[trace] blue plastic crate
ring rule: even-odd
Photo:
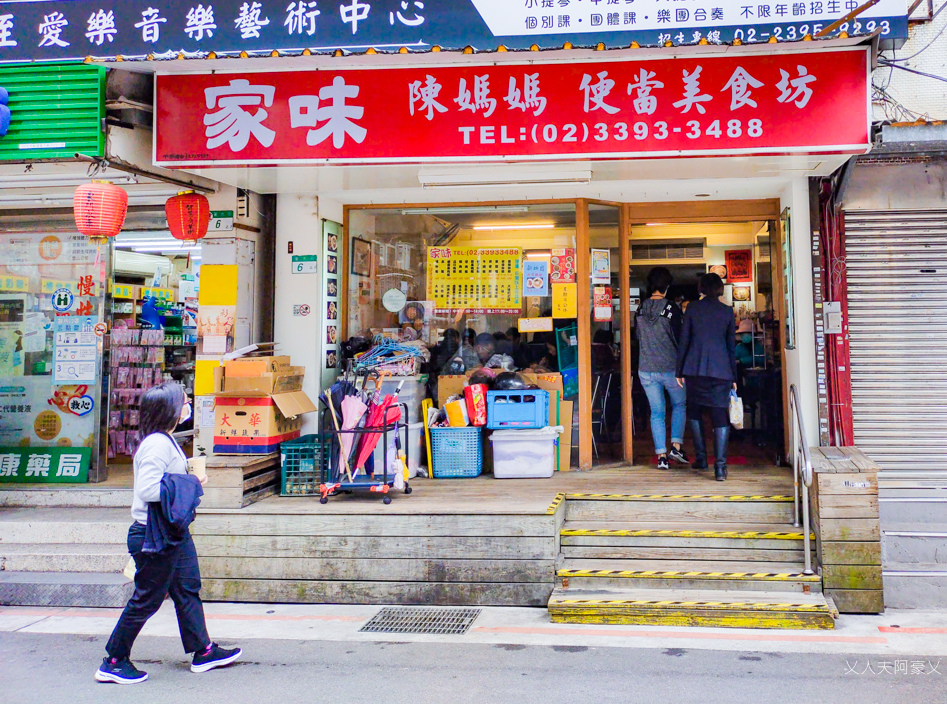
[[[469,427],[465,428],[431,428],[433,463],[433,478],[470,478],[479,476],[482,472],[483,461],[481,435],[481,427]]]
[[[544,390],[519,390],[515,391],[487,391],[487,429],[525,429],[542,428],[548,426],[549,410],[549,393]]]

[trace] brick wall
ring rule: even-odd
[[[906,113],[891,102],[880,101],[876,90],[873,108],[874,120],[912,121],[916,119],[947,120],[947,83],[926,77],[916,75],[902,70],[880,67],[872,75],[873,85],[884,89],[890,99],[901,105],[913,114]],[[926,46],[947,23],[947,9],[932,22],[913,25],[910,31],[910,37],[901,49],[894,51],[888,50],[881,54],[888,58],[897,58],[910,56]],[[901,65],[947,78],[947,29],[935,42],[916,57]],[[937,0],[934,4],[935,11],[947,0]]]

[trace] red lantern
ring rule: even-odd
[[[184,191],[168,199],[165,206],[167,221],[171,233],[176,239],[193,242],[202,238],[207,234],[210,218],[209,201],[204,195],[189,191]]]
[[[93,239],[115,237],[121,230],[126,217],[128,202],[128,194],[124,189],[109,182],[101,181],[95,181],[77,187],[74,197],[74,216],[77,229],[83,234]]]

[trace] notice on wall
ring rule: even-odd
[[[595,322],[612,322],[611,288],[607,286],[595,286],[593,292],[593,313]]]
[[[607,285],[611,283],[610,255],[610,251],[605,249],[591,249],[591,267],[590,265],[592,284],[603,284]]]
[[[97,373],[98,339],[94,331],[97,320],[91,316],[63,316],[56,319],[54,330],[54,355],[53,382],[59,384],[69,384],[83,382],[95,382]]]
[[[575,252],[574,248],[552,248],[551,253],[550,266],[551,264],[550,279],[551,283],[574,283],[576,274],[575,263]]]
[[[538,296],[543,297],[549,295],[548,282],[548,274],[549,264],[545,261],[532,261],[526,260],[523,265],[524,277],[523,292],[524,296]]]
[[[552,302],[553,318],[560,319],[577,318],[577,284],[552,284]]]
[[[553,319],[550,317],[542,317],[540,318],[520,318],[518,321],[518,332],[523,333],[549,332],[553,330]]]
[[[523,287],[522,252],[519,247],[503,248],[428,247],[428,300],[434,300],[437,313],[453,313],[463,311],[470,313],[521,313]]]

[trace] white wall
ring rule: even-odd
[[[282,195],[277,197],[274,327],[274,334],[278,354],[290,355],[293,365],[306,367],[303,389],[315,403],[320,391],[320,380],[324,343],[321,337],[322,325],[323,283],[321,274],[291,274],[292,255],[288,253],[288,243],[293,241],[293,255],[319,255],[320,267],[323,261],[320,210],[319,198],[312,196]],[[303,434],[316,432],[318,413],[304,415]],[[310,305],[311,313],[306,316],[293,316],[293,307],[303,304]]]
[[[785,351],[788,384],[796,384],[808,442],[810,446],[819,446],[819,422],[817,373],[816,362],[812,262],[808,183],[806,178],[795,178],[781,196],[781,209],[790,207],[792,258],[792,271],[794,279],[795,349]]]

